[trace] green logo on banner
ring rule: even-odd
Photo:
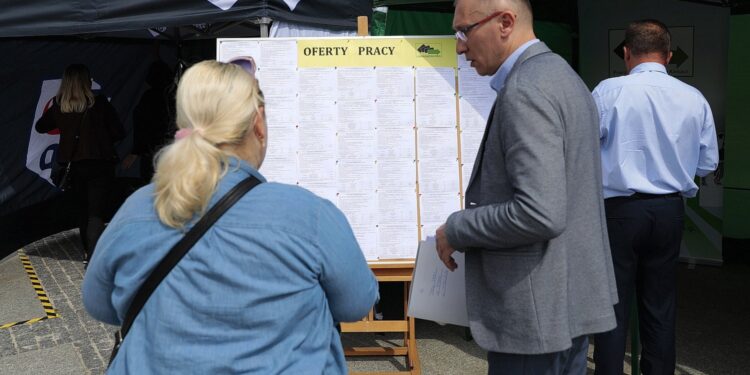
[[[435,46],[426,44],[422,44],[417,48],[418,54],[418,56],[425,57],[437,57],[441,55],[440,47],[440,43]]]

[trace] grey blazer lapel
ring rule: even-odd
[[[474,181],[483,161],[483,156],[487,137],[494,118],[495,105],[493,105],[486,124],[485,129],[475,161],[467,188],[467,192]],[[512,76],[523,62],[534,56],[552,51],[541,41],[530,46],[521,54],[508,75],[508,79]],[[496,96],[495,104],[500,100],[503,100],[503,91]]]
[[[480,147],[477,154],[470,178],[469,183],[465,186],[467,186],[467,192],[474,181],[477,174],[482,163],[483,159],[483,155],[485,147],[486,141],[492,121],[494,116],[495,106],[493,105],[490,113],[488,119],[484,132],[483,137],[480,143]],[[466,195],[466,190],[463,194]]]

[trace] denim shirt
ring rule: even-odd
[[[108,373],[157,374],[182,373],[209,374],[343,374],[348,371],[335,322],[357,320],[366,315],[378,297],[378,287],[344,215],[331,203],[300,187],[275,183],[262,183],[249,192],[217,221],[159,285],[137,317]],[[83,302],[88,312],[95,318],[110,324],[120,325],[134,295],[156,265],[182,236],[183,232],[163,225],[158,219],[153,206],[154,186],[149,185],[135,192],[121,207],[99,240],[83,281]],[[244,162],[232,158],[229,171],[222,179],[211,201],[211,205],[244,178],[253,175],[266,182],[259,172]]]

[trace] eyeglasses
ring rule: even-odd
[[[255,77],[257,65],[252,57],[248,56],[240,56],[232,59],[227,63],[238,65],[244,70],[252,76]]]
[[[458,28],[455,34],[456,38],[464,42],[468,42],[468,35],[469,31],[485,23],[503,13],[503,11],[498,11],[493,13],[477,22],[470,25],[464,27]]]

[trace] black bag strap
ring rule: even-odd
[[[120,338],[124,339],[136,317],[151,295],[165,277],[204,234],[227,210],[243,196],[261,182],[256,176],[250,176],[242,181],[219,200],[177,243],[156,267],[139,289],[129,307],[120,329]]]

